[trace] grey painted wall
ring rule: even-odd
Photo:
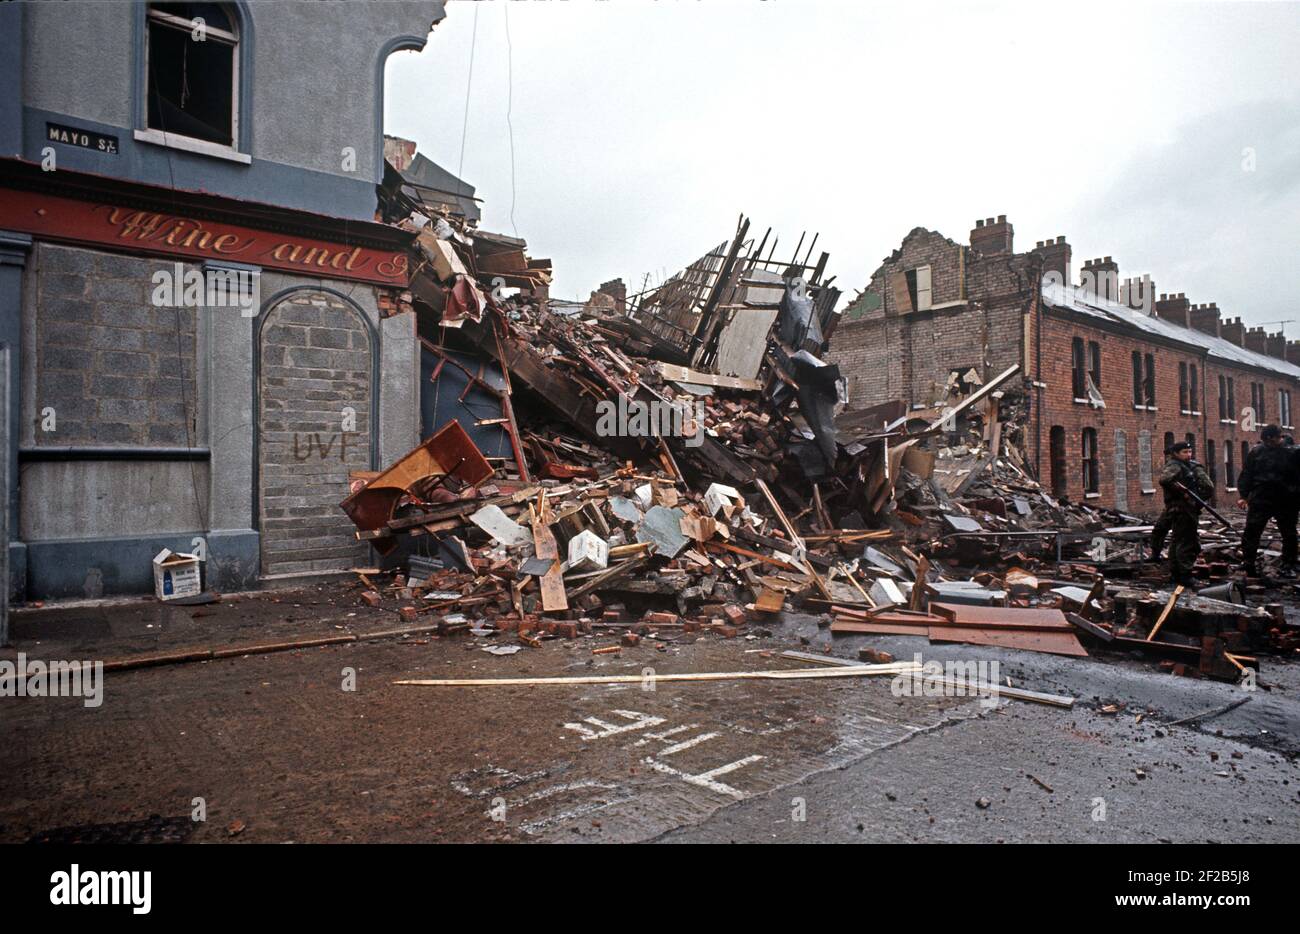
[[[15,116],[0,107],[0,139],[4,152],[40,162],[43,147],[53,146],[59,166],[169,186],[193,189],[337,216],[371,220],[375,206],[374,185],[381,176],[383,62],[395,48],[419,48],[444,12],[439,0],[387,0],[381,3],[314,3],[256,0],[236,5],[244,21],[245,70],[241,149],[252,158],[247,165],[134,140],[133,130],[144,127],[142,77],[143,6],[139,3],[89,2],[2,5],[24,7],[21,13],[5,10],[0,25],[21,25],[21,49],[9,35],[0,40],[0,51],[15,52],[21,72],[5,57],[0,78],[13,71],[23,106],[21,130],[11,127]],[[117,136],[120,150],[115,156],[46,141],[47,120]],[[344,148],[355,150],[355,168],[344,169]]]
[[[14,492],[13,592],[26,599],[151,591],[150,559],[160,548],[189,549],[197,537],[206,541],[208,585],[223,592],[257,587],[262,541],[257,512],[257,327],[260,319],[229,308],[189,309],[194,355],[189,407],[195,453],[192,460],[154,457],[150,423],[126,423],[131,430],[111,446],[141,455],[131,459],[24,460]],[[36,334],[50,309],[70,301],[91,316],[84,324],[89,340],[79,349],[86,371],[60,370],[61,378],[86,388],[95,378],[103,354],[101,338],[145,347],[154,336],[160,310],[121,292],[123,280],[146,280],[157,268],[171,268],[173,262],[42,243],[29,247],[16,237],[0,263],[0,336],[22,350],[21,406],[14,421],[25,447],[43,450],[36,429],[41,405]],[[375,411],[362,413],[362,423],[378,425],[383,441],[365,449],[356,467],[374,467],[410,450],[418,441],[418,348],[412,315],[381,320],[374,287],[268,272],[259,281],[264,310],[287,296],[322,293],[346,298],[369,322],[379,376],[368,396],[376,399]],[[71,400],[82,404],[132,401],[83,392]],[[171,425],[169,412],[149,406],[147,415],[161,426]],[[74,447],[102,446],[99,438],[76,436]],[[104,371],[97,378],[122,381],[132,378]]]

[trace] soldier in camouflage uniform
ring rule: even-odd
[[[1156,523],[1157,529],[1168,529],[1170,536],[1170,558],[1171,580],[1175,585],[1194,586],[1192,571],[1201,550],[1198,531],[1198,521],[1202,507],[1176,485],[1180,483],[1207,501],[1213,494],[1214,486],[1204,468],[1192,460],[1192,445],[1181,441],[1170,448],[1167,461],[1158,478],[1164,494],[1165,510]]]
[[[1300,481],[1296,448],[1286,446],[1277,425],[1266,425],[1261,431],[1261,443],[1252,448],[1248,454],[1238,481],[1239,506],[1248,510],[1242,541],[1243,570],[1250,576],[1258,576],[1257,555],[1260,538],[1270,519],[1276,522],[1282,541],[1282,560],[1281,573],[1286,576],[1294,576],[1297,556],[1297,512],[1300,507]]]

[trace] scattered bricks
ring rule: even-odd
[[[437,633],[442,636],[450,635],[468,631],[469,627],[469,622],[450,622],[446,620],[442,620],[437,625]]]
[[[738,626],[743,625],[746,621],[746,616],[743,608],[734,604],[729,604],[724,607],[724,614],[733,626]]]
[[[416,622],[419,616],[417,608],[410,606],[404,606],[398,609],[399,614],[403,621],[410,622]]]
[[[669,612],[649,612],[644,616],[644,621],[651,625],[674,625],[678,623],[679,617],[677,614]]]
[[[579,628],[578,622],[571,621],[553,622],[552,632],[557,635],[564,638],[575,638],[578,636]]]
[[[592,653],[594,655],[598,655],[621,654],[621,647],[617,645],[610,645],[601,647],[593,648]]]
[[[517,632],[520,627],[520,620],[512,617],[504,617],[496,621],[496,627],[503,632]]]
[[[894,656],[887,652],[868,647],[864,647],[859,650],[858,656],[860,661],[876,664],[887,664],[894,662]]]
[[[641,636],[632,632],[626,632],[622,635],[621,640],[622,644],[626,646],[636,646],[640,644]]]
[[[606,610],[601,617],[602,621],[607,623],[618,622],[621,617],[621,613],[616,610]]]
[[[684,620],[682,624],[683,632],[689,633],[698,631],[702,628],[702,624],[696,620]]]
[[[718,621],[713,628],[720,635],[724,638],[736,638],[739,634],[739,629],[734,626],[726,625]]]
[[[380,595],[371,591],[366,591],[360,594],[360,598],[361,602],[373,608],[378,608],[381,604],[381,600]]]
[[[585,634],[588,634],[592,632],[594,621],[588,617],[583,617],[579,619],[577,624],[580,631]]]

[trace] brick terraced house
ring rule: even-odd
[[[1071,278],[1071,247],[1063,236],[1037,243],[1032,251],[1014,252],[1012,225],[1004,216],[977,221],[966,246],[927,229],[915,228],[873,274],[867,287],[844,310],[827,354],[849,380],[849,405],[858,409],[898,398],[915,409],[944,404],[972,387],[971,370],[981,382],[1019,363],[1030,417],[1024,433],[1025,456],[1053,495],[1147,516],[1162,508],[1155,481],[1168,443],[1189,440],[1217,484],[1219,504],[1231,503],[1244,456],[1265,423],[1274,422],[1293,432],[1300,389],[1300,342],[1244,325],[1240,318],[1224,319],[1216,304],[1192,304],[1182,293],[1157,295],[1150,277],[1122,280],[1111,256],[1084,262],[1077,285]]]

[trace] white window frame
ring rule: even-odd
[[[149,25],[154,22],[177,28],[186,33],[193,32],[194,21],[152,8],[147,8],[144,36],[144,82],[145,108],[142,116],[145,126],[134,130],[133,136],[135,140],[184,151],[191,152],[245,164],[251,164],[251,156],[238,150],[240,135],[240,40],[237,34],[217,27],[204,25],[206,40],[214,40],[232,48],[231,145],[226,145],[166,131],[148,126],[148,105],[151,46]]]

